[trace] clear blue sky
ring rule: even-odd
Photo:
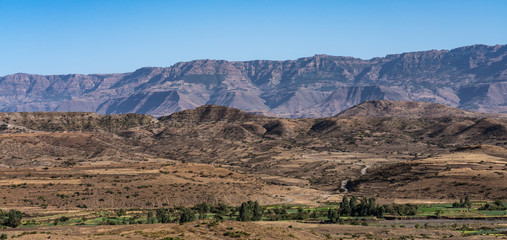
[[[507,44],[507,1],[427,0],[371,1],[353,0],[346,1],[330,0],[266,0],[195,1],[189,0],[170,1],[62,0],[0,0],[0,76],[20,72],[43,74],[130,72],[145,66],[169,66],[177,62],[198,59],[249,60],[260,59],[283,60],[322,54],[357,57],[367,59],[388,54],[431,49],[450,49],[466,45],[479,44]]]

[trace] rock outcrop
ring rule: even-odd
[[[146,67],[131,73],[78,75],[80,74],[46,76],[25,74],[17,74],[0,77],[0,111],[8,112],[35,111],[58,111],[95,112],[105,114],[128,113],[141,113],[160,116],[187,109],[210,104],[233,107],[252,112],[281,117],[318,117],[333,116],[346,109],[367,100],[418,101],[443,104],[468,110],[507,113],[507,45],[488,46],[484,45],[474,45],[450,50],[412,52],[365,60],[349,57],[339,57],[322,55],[285,61],[270,61],[264,60],[237,62],[218,60],[200,60],[179,63],[167,68]]]

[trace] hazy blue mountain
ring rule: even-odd
[[[416,101],[439,103],[468,110],[487,112],[507,112],[507,45],[488,46],[484,45],[473,45],[450,50],[411,52],[364,60],[355,58],[320,55],[293,60],[279,61],[258,60],[254,61],[234,62],[219,60],[200,60],[178,63],[168,68],[150,67],[142,68],[130,73],[117,74],[65,75],[48,75],[16,74],[0,77],[0,111],[8,112],[31,111],[82,111],[102,113],[143,113],[159,116],[208,104],[222,105],[265,114],[284,117],[317,117],[334,115],[365,100],[383,100]]]

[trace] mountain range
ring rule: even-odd
[[[507,45],[474,45],[448,50],[434,50],[396,54],[365,60],[356,58],[321,55],[294,60],[278,61],[258,60],[250,61],[199,60],[177,63],[170,67],[145,67],[130,73],[110,74],[98,74],[38,75],[21,73],[0,77],[0,112],[62,111],[83,112],[94,112],[103,114],[138,113],[160,116],[183,110],[211,104],[231,107],[266,115],[289,118],[334,116],[342,111],[366,100],[416,101],[442,104],[463,109],[484,112],[507,113]]]

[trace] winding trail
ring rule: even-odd
[[[346,187],[349,180],[347,178],[345,181],[344,179],[341,183],[341,189],[342,189],[346,190],[343,192],[347,193],[349,191]]]
[[[307,159],[318,160],[323,161],[342,162],[342,160],[331,159],[327,159],[321,158],[310,157],[306,155],[302,155],[301,157]],[[361,175],[365,175],[367,172],[368,168],[370,168],[370,166],[368,165],[356,163],[352,163],[353,165],[362,166],[364,167],[360,170]],[[345,190],[345,192],[349,192],[349,189],[346,188],[346,186],[349,180],[348,179],[341,181],[341,188]]]
[[[365,175],[367,173],[367,169],[371,167],[367,165],[362,165],[365,167],[361,169],[361,175]]]
[[[341,188],[345,190],[344,192],[346,193],[349,192],[349,189],[346,188],[347,182],[348,184],[349,179],[348,179],[341,181]],[[361,165],[364,166],[361,170],[361,175],[365,175],[367,173],[367,169],[371,167],[367,165]]]

